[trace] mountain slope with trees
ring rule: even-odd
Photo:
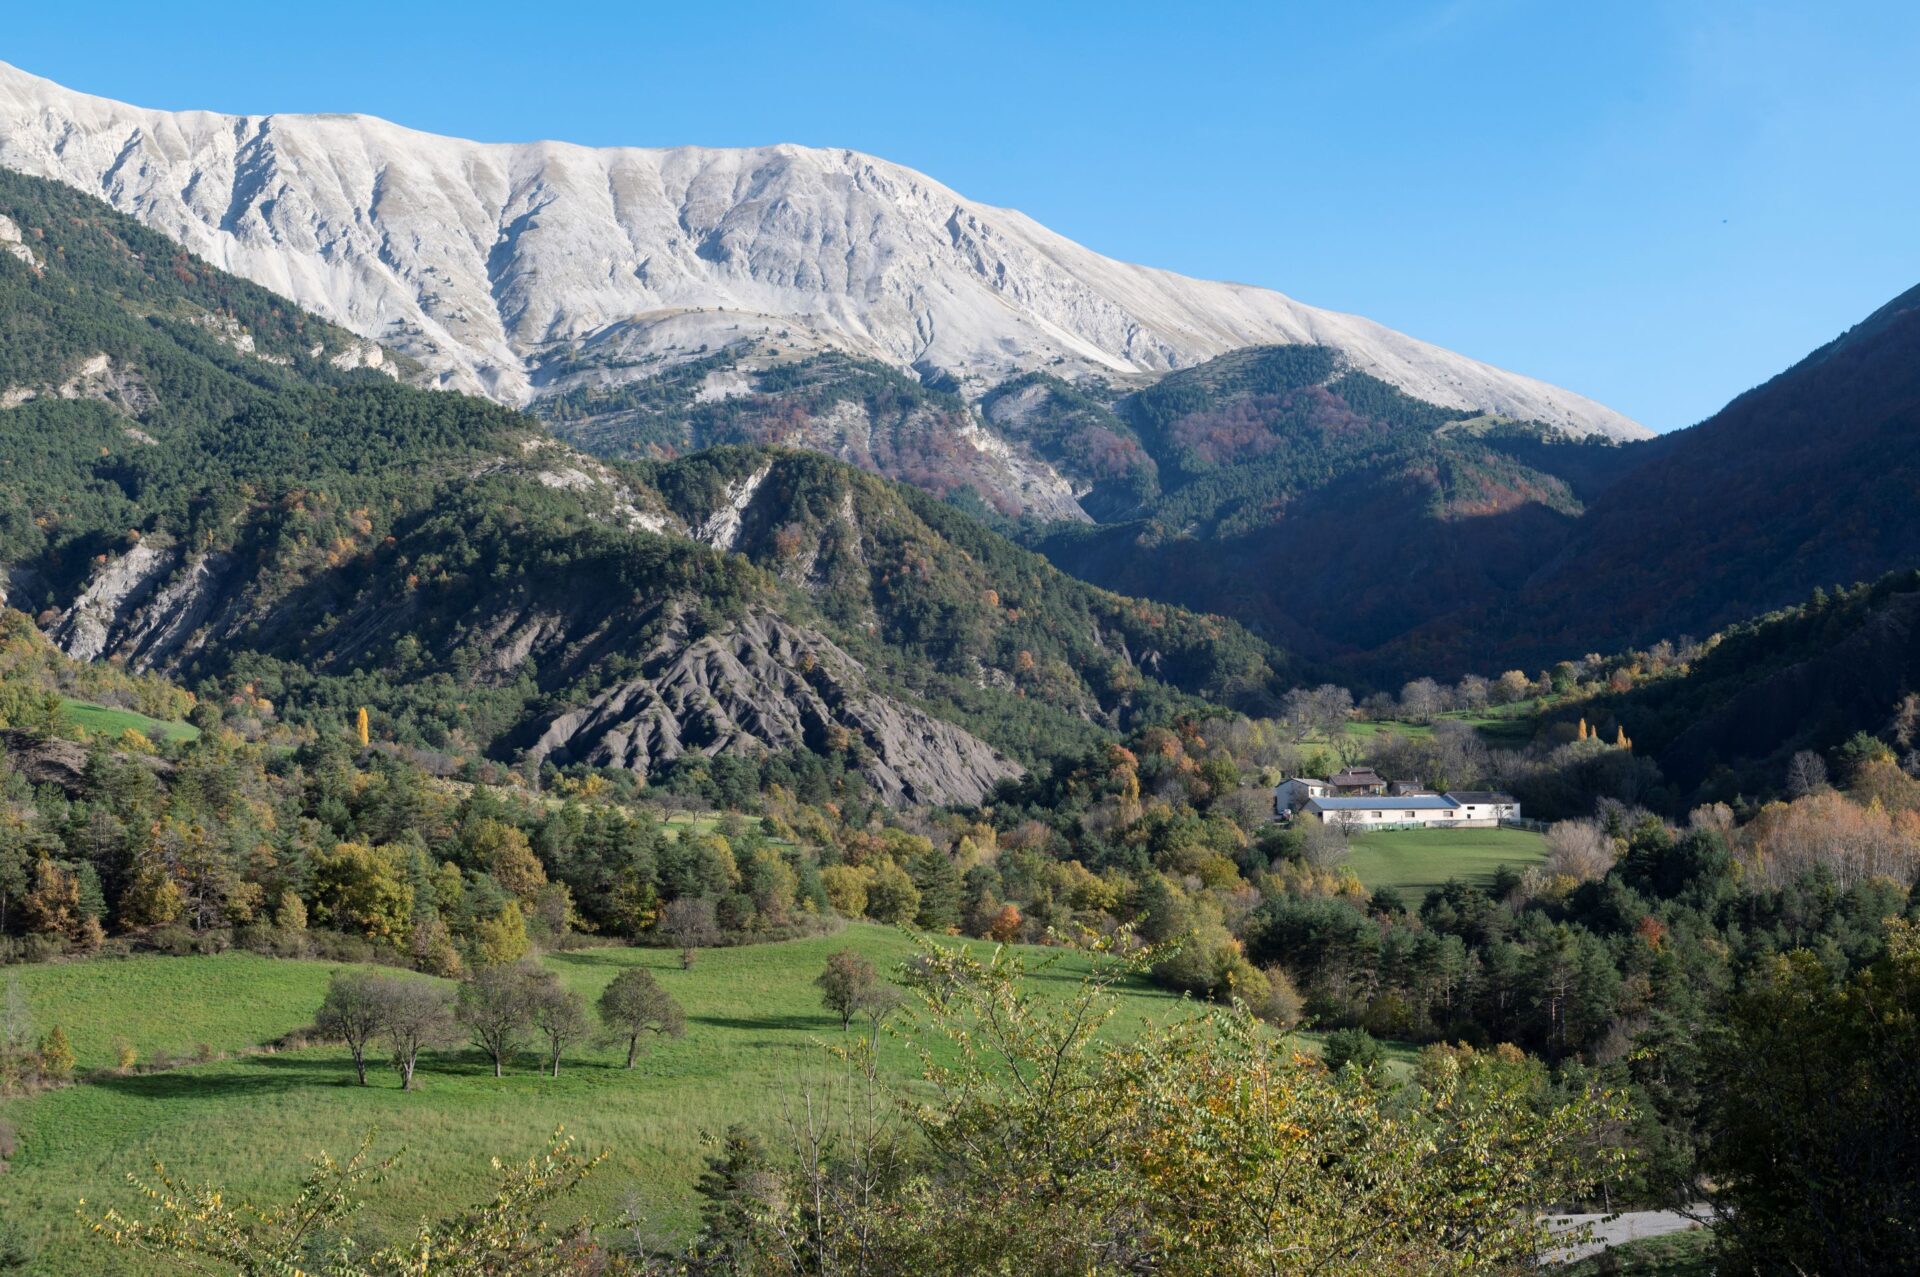
[[[1558,547],[1511,598],[1436,621],[1392,654],[1400,663],[1445,659],[1483,665],[1545,659],[1574,650],[1608,650],[1688,633],[1699,635],[1805,599],[1815,586],[1849,585],[1920,564],[1920,312],[1920,288],[1899,296],[1854,328],[1698,425],[1653,444],[1647,461],[1595,498]]]
[[[1588,713],[1622,725],[1638,746],[1655,756],[1665,774],[1685,791],[1701,785],[1713,799],[1804,789],[1816,778],[1788,779],[1798,757],[1833,758],[1836,772],[1846,750],[1859,751],[1863,738],[1912,769],[1920,768],[1920,590],[1920,574],[1909,569],[1845,591],[1816,590],[1807,602],[1728,629],[1685,670],[1599,700]]]
[[[1276,696],[1285,657],[1232,624],[1110,594],[1067,577],[936,500],[820,457],[760,448],[609,467],[557,443],[532,420],[478,399],[410,389],[375,371],[363,343],[199,262],[101,204],[46,182],[0,173],[0,207],[21,251],[0,256],[0,312],[8,326],[0,414],[0,549],[10,606],[31,611],[70,653],[169,672],[207,693],[263,702],[287,713],[341,715],[367,704],[379,735],[449,756],[616,761],[645,771],[688,751],[833,755],[893,797],[970,800],[1025,764],[1201,697],[1257,704]]]
[[[1054,525],[1036,541],[1063,568],[1112,587],[1224,614],[1339,669],[1357,684],[1548,666],[1573,656],[1705,635],[1806,598],[1815,587],[1845,586],[1920,564],[1920,289],[1915,290],[1698,426],[1653,441],[1568,443],[1538,429],[1423,405],[1308,348],[1235,352],[1109,404],[1147,460],[1128,472],[1144,496],[1130,520],[1098,526]]]
[[[1077,474],[1098,493],[1125,490],[1137,499],[1124,511],[1110,494],[1100,508],[1112,520],[1098,527],[1061,523],[1037,535],[1038,545],[1062,568],[1110,587],[1233,616],[1288,645],[1336,662],[1362,655],[1462,601],[1498,598],[1519,585],[1583,509],[1583,495],[1604,486],[1635,446],[1569,442],[1542,427],[1424,403],[1347,366],[1326,347],[1274,347],[1235,352],[1113,401],[1109,410],[1116,474]],[[1087,407],[1060,404],[1090,429]]]

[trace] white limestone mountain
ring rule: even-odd
[[[0,164],[97,194],[205,258],[418,361],[433,382],[522,406],[589,375],[600,385],[640,379],[704,351],[760,337],[794,351],[834,347],[928,374],[939,371],[978,391],[1019,370],[1143,380],[1247,345],[1317,343],[1337,349],[1348,364],[1430,402],[1537,421],[1570,435],[1644,438],[1644,428],[1592,400],[1437,348],[1358,317],[1314,309],[1267,289],[1200,281],[1099,256],[1013,211],[976,204],[917,172],[856,152],[785,145],[754,148],[593,149],[560,143],[488,144],[438,137],[359,115],[228,115],[147,110],[79,93],[0,63]]]

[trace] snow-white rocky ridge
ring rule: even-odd
[[[600,359],[622,380],[750,336],[840,347],[906,367],[942,370],[979,389],[1022,369],[1148,377],[1253,344],[1324,343],[1350,364],[1431,402],[1542,422],[1571,434],[1644,437],[1639,425],[1588,398],[1454,354],[1358,317],[1316,309],[1266,289],[1192,279],[1103,257],[1012,211],[979,204],[914,171],[858,152],[784,145],[750,148],[595,149],[553,142],[490,144],[433,136],[363,115],[234,115],[147,110],[79,93],[0,63],[0,164],[97,194],[216,264],[420,361],[440,384],[526,405],[553,380],[559,360]]]

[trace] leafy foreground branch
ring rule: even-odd
[[[1523,1270],[1547,1244],[1541,1210],[1580,1197],[1618,1170],[1622,1155],[1594,1136],[1626,1119],[1618,1098],[1602,1093],[1550,1096],[1540,1071],[1515,1053],[1430,1051],[1409,1084],[1360,1067],[1329,1073],[1237,1008],[1126,1034],[1110,1032],[1118,963],[1062,995],[1011,950],[985,958],[927,943],[903,974],[919,1005],[897,1024],[922,1058],[920,1083],[895,1093],[881,1077],[871,1036],[833,1050],[846,1066],[826,1085],[797,1092],[770,1147],[748,1130],[728,1131],[701,1176],[702,1229],[687,1248],[668,1253],[539,1225],[542,1209],[595,1168],[560,1141],[541,1159],[505,1171],[495,1200],[454,1220],[422,1228],[414,1245],[358,1258],[340,1241],[360,1188],[378,1176],[363,1152],[343,1168],[321,1160],[295,1204],[270,1211],[227,1207],[217,1189],[184,1192],[163,1180],[137,1223],[110,1213],[100,1228],[114,1241],[247,1274],[386,1277],[390,1274],[726,1274],[730,1277],[845,1277],[889,1274],[1152,1275],[1459,1274]]]
[[[213,1185],[184,1186],[157,1165],[151,1180],[134,1180],[144,1205],[131,1214],[109,1209],[92,1228],[114,1245],[161,1256],[192,1272],[238,1273],[248,1277],[561,1277],[595,1271],[591,1225],[583,1221],[570,1229],[556,1230],[542,1219],[546,1206],[576,1189],[607,1156],[584,1157],[572,1151],[570,1138],[557,1131],[548,1151],[511,1167],[495,1159],[498,1186],[493,1198],[465,1212],[420,1227],[407,1242],[358,1256],[348,1227],[369,1189],[378,1184],[397,1157],[374,1161],[370,1154],[372,1134],[344,1164],[325,1154],[317,1156],[296,1197],[288,1203],[264,1207],[229,1200],[229,1195]]]

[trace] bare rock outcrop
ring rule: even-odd
[[[218,552],[186,556],[163,538],[151,536],[98,566],[86,587],[55,623],[52,636],[66,654],[82,661],[118,656],[132,668],[144,670],[162,666],[203,643],[213,621],[236,606],[232,556]]]
[[[546,723],[530,751],[535,758],[628,768],[643,774],[686,753],[767,752],[796,748],[847,753],[887,802],[978,802],[1001,780],[1021,774],[1017,765],[969,733],[869,687],[862,665],[822,635],[768,615],[753,614],[718,633],[693,638],[678,620],[643,659],[641,675],[625,680]]]

